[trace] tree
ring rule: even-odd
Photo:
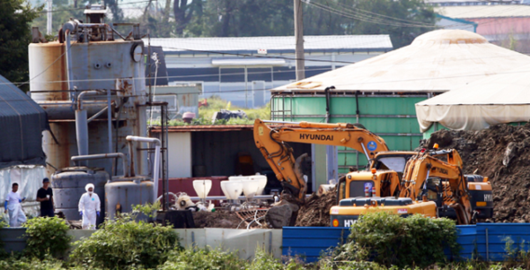
[[[17,82],[28,81],[28,45],[31,41],[31,37],[30,24],[33,19],[37,18],[42,10],[42,7],[36,8],[31,7],[25,0],[2,0],[0,3],[0,74],[12,82]]]
[[[193,15],[197,14],[201,15],[202,11],[202,4],[203,4],[201,0],[174,0],[173,7],[174,14],[176,26],[176,32],[177,36],[182,36],[185,29],[191,20]]]
[[[352,0],[342,1],[326,1],[330,4],[334,4],[339,11],[338,15],[344,18],[340,24],[346,33],[351,34],[389,34],[395,49],[408,45],[418,36],[426,32],[436,29],[435,25],[436,17],[432,7],[421,0],[402,0],[398,1],[392,0]]]
[[[292,35],[294,27],[293,24],[293,12],[292,1],[280,0],[269,0],[265,1],[261,0],[211,0],[202,2],[202,10],[193,17],[184,32],[185,35],[194,36],[219,37],[258,36],[273,36]]]
[[[415,37],[425,32],[435,29],[434,25],[436,18],[432,7],[421,0],[314,0],[303,2],[304,12],[304,35],[389,34],[396,49],[397,48],[410,44]],[[234,36],[284,36],[293,35],[293,2],[289,0],[193,0],[193,3],[200,3],[191,19],[186,18],[187,25],[183,33],[190,36],[225,37]]]

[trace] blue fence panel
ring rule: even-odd
[[[508,255],[506,252],[506,246],[507,238],[511,239],[514,242],[512,248],[520,248],[522,244],[527,252],[528,250],[528,243],[530,243],[530,224],[526,223],[482,223],[477,225],[477,249],[479,254],[482,258],[497,261],[505,260]]]
[[[457,225],[458,231],[458,237],[457,241],[461,246],[462,248],[460,252],[460,257],[463,259],[470,259],[472,258],[476,248],[476,244],[477,232],[476,225]],[[446,252],[449,258],[451,258],[449,252]]]
[[[349,234],[349,229],[345,228],[325,227],[284,227],[283,232],[282,255],[287,256],[300,256],[308,262],[313,262],[318,261],[319,257],[330,248],[333,248],[346,242],[346,240]]]
[[[461,259],[465,259],[479,258],[485,260],[500,261],[505,260],[508,255],[506,249],[507,237],[513,241],[512,249],[518,249],[522,247],[527,252],[530,248],[530,223],[480,223],[476,225],[458,225],[458,237],[457,241],[462,247],[460,254]],[[283,227],[283,237],[282,254],[288,256],[300,256],[306,259],[307,262],[313,262],[318,260],[320,256],[330,248],[335,247],[345,242],[349,233],[349,229],[345,228],[321,227]],[[453,259],[448,251],[446,253],[449,259]]]

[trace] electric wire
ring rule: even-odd
[[[327,11],[334,14],[353,19],[358,20],[369,23],[384,25],[398,27],[420,27],[437,28],[441,28],[435,25],[427,26],[415,24],[406,23],[390,22],[386,22],[379,20],[375,20],[370,18],[365,15],[355,14],[348,13],[342,10],[338,10],[331,7],[325,6],[318,3],[304,2],[308,5]]]
[[[431,24],[425,24],[421,22],[403,19],[389,16],[369,11],[363,10],[358,8],[352,9],[340,3],[336,3],[341,7],[341,10],[338,10],[327,5],[327,7],[336,11],[353,16],[357,16],[364,19],[369,21],[372,20],[381,20],[381,22],[385,22],[382,20],[387,20],[387,23],[391,23],[404,24],[414,27],[439,28],[437,25]],[[307,4],[311,5],[311,2],[307,1],[303,1]],[[317,3],[316,5],[321,6],[319,7],[325,6]]]

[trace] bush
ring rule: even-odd
[[[369,259],[388,267],[394,265],[399,267],[412,266],[426,267],[435,263],[447,261],[443,249],[449,249],[454,256],[458,256],[460,247],[457,242],[457,230],[454,221],[444,218],[434,219],[416,215],[405,218],[386,212],[377,212],[364,215],[361,219],[352,226],[349,242],[338,249],[339,255],[334,259],[339,260],[359,261]]]
[[[63,267],[63,262],[58,260],[52,259],[44,260],[42,261],[36,258],[22,258],[18,259],[14,257],[11,257],[7,259],[0,261],[0,269],[5,270],[58,270],[67,269]]]
[[[75,243],[75,248],[70,257],[73,263],[89,268],[96,267],[114,269],[136,269],[140,267],[153,268],[163,263],[167,260],[169,253],[173,250],[180,248],[177,233],[170,227],[150,224],[142,221],[138,222],[134,221],[132,217],[126,217],[118,219],[114,222],[110,221],[106,221],[102,227],[91,235],[88,239],[84,239]]]
[[[199,270],[206,269],[229,270],[247,269],[248,265],[247,261],[241,259],[234,253],[223,251],[220,249],[186,249],[181,251],[173,253],[163,266],[158,269],[163,270]]]
[[[25,252],[30,255],[42,259],[48,254],[54,257],[59,258],[63,257],[70,246],[71,237],[68,234],[69,227],[64,220],[56,217],[48,218],[50,217],[40,217],[36,218],[30,219],[23,225],[26,228],[27,244]]]

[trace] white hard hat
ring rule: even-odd
[[[85,186],[85,189],[88,193],[88,191],[91,186],[93,190],[95,187],[92,183],[90,183]]]

